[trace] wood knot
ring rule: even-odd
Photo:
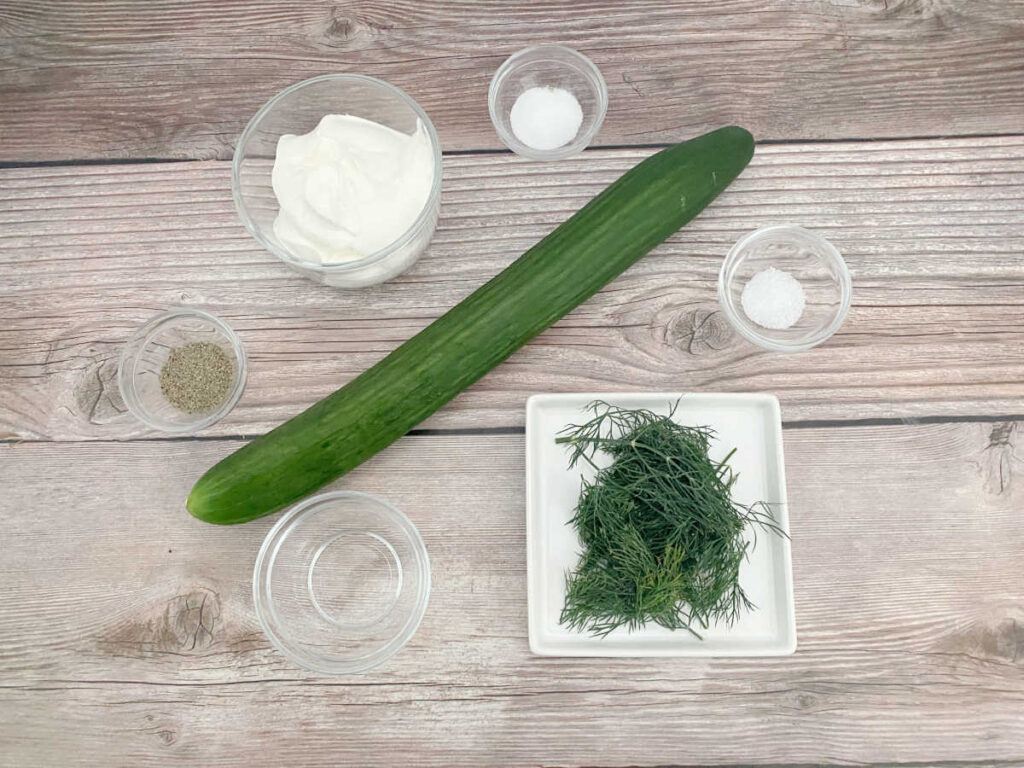
[[[680,350],[693,355],[701,355],[721,350],[730,344],[733,334],[731,326],[720,310],[696,309],[678,316],[668,327],[667,342]]]
[[[205,648],[212,644],[217,622],[220,616],[219,595],[212,590],[202,588],[190,593],[178,596],[169,601],[165,613],[168,627],[172,627],[181,650],[195,650]]]
[[[795,700],[796,708],[804,711],[811,710],[815,707],[817,702],[815,697],[811,694],[806,692],[801,692],[796,695]]]
[[[943,645],[943,649],[971,657],[1024,665],[1024,623],[1016,617],[1009,617],[994,623],[981,623],[951,637]]]
[[[386,25],[375,26],[347,15],[338,7],[334,7],[330,10],[326,22],[316,35],[317,40],[321,45],[331,48],[352,48],[357,44],[363,44],[377,36],[379,31],[389,29]]]
[[[145,657],[167,653],[177,655],[204,650],[214,643],[221,611],[218,593],[211,589],[200,587],[143,608],[143,613],[117,625],[100,644],[106,652],[121,656]]]
[[[331,15],[324,30],[324,34],[325,38],[346,42],[355,36],[356,24],[353,20],[345,17],[337,16],[337,9],[332,9]]]
[[[989,444],[989,449],[1003,446],[1007,446],[1011,444],[1011,438],[1016,426],[1015,422],[998,422],[993,425],[990,433]]]
[[[621,76],[624,83],[629,86],[638,97],[643,97],[644,93],[638,83],[629,75],[627,73],[623,72]]]
[[[164,728],[157,731],[157,736],[161,743],[166,746],[170,746],[176,742],[178,737],[176,732],[172,729]]]
[[[117,383],[117,350],[110,345],[96,345],[84,351],[92,360],[91,364],[83,366],[78,372],[79,378],[74,387],[75,407],[86,423],[96,425],[106,425],[126,412],[127,408],[122,400]]]
[[[145,724],[142,730],[149,733],[153,734],[160,746],[167,747],[171,746],[178,742],[179,738],[179,727],[177,723],[169,722],[166,716],[162,714],[159,719],[152,714],[145,715]]]
[[[998,422],[992,425],[987,444],[984,450],[981,465],[984,478],[984,489],[987,493],[998,495],[1006,493],[1010,488],[1013,476],[1014,464],[1016,460],[1015,454],[1014,437],[1016,422]]]

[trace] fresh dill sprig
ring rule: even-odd
[[[565,427],[557,441],[570,447],[570,467],[583,460],[598,470],[593,482],[584,481],[572,522],[584,548],[579,562],[567,575],[567,594],[559,622],[573,629],[604,636],[622,625],[634,631],[650,621],[673,630],[684,629],[701,638],[699,631],[720,620],[730,625],[752,605],[739,584],[739,570],[750,546],[743,535],[747,526],[785,535],[775,523],[770,507],[763,502],[750,506],[739,505],[730,498],[736,476],[727,464],[734,451],[720,462],[711,461],[709,452],[714,434],[710,428],[683,426],[672,421],[677,402],[666,417],[645,409],[624,409],[598,401],[587,406],[593,417],[587,423]],[[600,469],[593,459],[598,450],[613,458],[610,466]]]

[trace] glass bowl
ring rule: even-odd
[[[256,614],[270,642],[293,663],[322,674],[352,674],[364,672],[390,658],[408,642],[420,624],[428,602],[430,586],[430,564],[423,540],[412,522],[391,504],[371,495],[350,491],[335,491],[308,498],[291,509],[272,527],[259,551],[254,570],[253,592]]]
[[[812,348],[830,338],[842,324],[850,308],[852,293],[852,281],[845,262],[837,249],[820,235],[797,226],[777,225],[756,230],[737,241],[727,255],[721,268],[718,285],[719,301],[727,317],[736,330],[749,341],[768,349],[778,351],[798,351]],[[797,280],[803,288],[806,304],[798,321],[791,327],[784,329],[771,329],[760,326],[748,317],[743,309],[741,299],[744,287],[753,276],[770,267],[784,271]]]
[[[499,68],[491,81],[488,98],[490,117],[502,142],[516,154],[535,160],[559,160],[579,154],[588,146],[600,129],[607,110],[608,96],[605,82],[599,70],[589,58],[570,48],[554,45],[538,45],[521,50],[508,58]],[[574,95],[583,112],[583,119],[575,137],[570,142],[552,150],[537,150],[518,140],[510,125],[510,113],[518,97],[525,91],[534,87],[548,87],[565,89]]]
[[[233,157],[232,174],[232,193],[240,217],[245,227],[264,248],[309,278],[335,287],[356,288],[377,284],[396,276],[413,265],[425,249],[435,230],[439,212],[442,169],[441,147],[434,126],[422,108],[402,90],[375,78],[351,74],[330,74],[302,81],[285,89],[268,101],[249,122],[240,138]],[[270,182],[278,141],[283,134],[307,134],[328,114],[346,114],[368,119],[405,133],[414,133],[419,119],[424,126],[430,142],[434,161],[432,186],[423,209],[410,228],[387,246],[358,260],[340,264],[320,264],[298,256],[275,236],[272,226],[280,208]]]
[[[131,413],[148,427],[170,433],[187,433],[201,430],[219,421],[235,406],[244,389],[248,367],[243,347],[235,332],[219,318],[196,309],[180,308],[163,313],[141,326],[128,341],[122,351],[117,370],[117,381],[122,398]],[[211,342],[221,348],[232,361],[234,372],[230,388],[218,407],[194,413],[182,411],[167,401],[161,390],[160,377],[161,371],[173,349],[195,342]]]

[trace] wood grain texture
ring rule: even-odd
[[[94,158],[228,158],[246,121],[271,95],[299,80],[328,72],[353,71],[386,79],[409,92],[432,115],[446,150],[500,148],[487,114],[487,88],[495,69],[515,50],[541,42],[565,43],[593,57],[607,80],[611,105],[597,143],[607,146],[666,143],[736,121],[763,139],[873,138],[1021,132],[1024,127],[1024,2],[1017,0],[723,0],[621,3],[617,0],[465,2],[461,0],[366,0],[342,3],[325,0],[108,0],[104,2],[1,0],[0,15],[0,160],[19,161]]]
[[[150,441],[80,445],[33,443],[0,446],[7,529],[0,561],[4,594],[0,615],[0,766],[63,765],[72,754],[78,766],[395,765],[442,766],[887,762],[1023,761],[1024,752],[1024,586],[1020,572],[1024,467],[1020,423],[787,429],[785,443],[792,524],[799,649],[793,657],[768,659],[562,659],[531,657],[526,640],[524,469],[522,436],[407,436],[337,484],[384,495],[405,511],[422,531],[433,565],[433,590],[426,618],[410,645],[384,666],[357,678],[319,679],[292,667],[267,645],[254,618],[249,584],[253,559],[272,518],[233,528],[209,527],[187,516],[182,505],[190,484],[207,466],[238,446],[238,441]]]
[[[772,391],[780,396],[787,419],[1021,414],[1024,405],[1024,137],[760,147],[749,169],[706,212],[629,271],[424,423],[432,427],[521,425],[526,396],[543,391],[661,390]],[[213,162],[65,168],[8,169],[0,175],[0,436],[54,440],[127,438],[146,434],[120,403],[115,374],[118,351],[137,325],[162,308],[193,304],[223,316],[240,333],[251,362],[248,388],[236,410],[208,434],[250,435],[265,431],[354,377],[483,283],[651,150],[589,151],[584,158],[552,165],[532,164],[502,155],[447,158],[440,226],[428,252],[410,272],[383,286],[358,292],[331,290],[294,274],[257,245],[242,229],[230,199],[227,163]],[[801,355],[763,352],[738,337],[718,309],[715,283],[722,258],[736,238],[760,225],[797,222],[822,232],[844,253],[854,276],[854,305],[844,327],[826,345]]]

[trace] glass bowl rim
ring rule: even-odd
[[[190,307],[180,307],[159,313],[138,327],[125,342],[118,359],[117,374],[118,387],[123,401],[132,415],[148,427],[165,432],[178,434],[199,431],[213,425],[229,413],[237,403],[245,387],[247,376],[247,361],[244,346],[234,330],[222,319],[210,313]],[[237,365],[237,375],[231,392],[219,408],[193,421],[175,424],[154,417],[142,404],[134,384],[135,365],[140,352],[147,347],[158,330],[170,322],[181,318],[199,319],[215,327],[228,339]]]
[[[379,496],[354,490],[335,490],[313,495],[298,502],[279,519],[264,538],[254,564],[252,585],[254,606],[260,626],[273,647],[298,666],[318,673],[335,675],[360,674],[384,663],[407,645],[420,626],[427,610],[432,583],[432,574],[429,555],[421,534],[412,520],[394,505]],[[416,603],[401,629],[386,643],[373,651],[350,657],[336,657],[298,653],[274,628],[282,625],[273,608],[273,598],[270,590],[262,588],[272,572],[278,551],[301,517],[312,509],[341,498],[346,498],[372,502],[385,519],[394,524],[408,536],[421,576]]]
[[[847,264],[838,249],[822,235],[798,225],[786,224],[776,224],[759,228],[747,233],[734,243],[723,261],[718,278],[718,294],[719,302],[733,328],[749,341],[766,349],[783,352],[792,352],[808,350],[828,340],[842,325],[850,309],[852,298],[852,280]],[[815,245],[818,253],[837,268],[840,293],[839,307],[829,323],[821,327],[809,337],[798,341],[786,341],[758,332],[740,315],[740,311],[733,300],[727,284],[729,274],[740,260],[744,250],[753,242],[775,233],[792,233],[809,240]]]
[[[555,44],[538,44],[521,49],[508,56],[496,71],[491,80],[488,92],[488,109],[493,126],[503,144],[515,154],[533,160],[557,160],[569,158],[579,154],[588,147],[601,128],[607,112],[609,98],[606,82],[599,68],[589,57],[575,49]],[[511,132],[502,129],[497,107],[497,94],[508,76],[529,57],[534,54],[547,52],[565,54],[579,63],[583,71],[596,84],[598,107],[596,117],[590,129],[570,143],[551,150],[536,150],[520,142]]]
[[[283,261],[303,269],[333,273],[357,270],[380,261],[408,243],[431,217],[440,194],[442,174],[442,152],[439,138],[431,119],[418,103],[403,90],[383,80],[369,76],[350,73],[332,73],[302,80],[285,88],[266,101],[248,122],[235,147],[232,160],[231,183],[232,198],[239,216],[248,233],[269,252]],[[352,81],[369,84],[391,92],[410,107],[424,125],[430,141],[434,163],[433,177],[430,191],[423,207],[410,227],[388,245],[360,259],[340,264],[322,264],[301,259],[275,244],[261,233],[252,220],[242,199],[240,178],[243,148],[262,120],[283,98],[309,85],[327,81]]]

